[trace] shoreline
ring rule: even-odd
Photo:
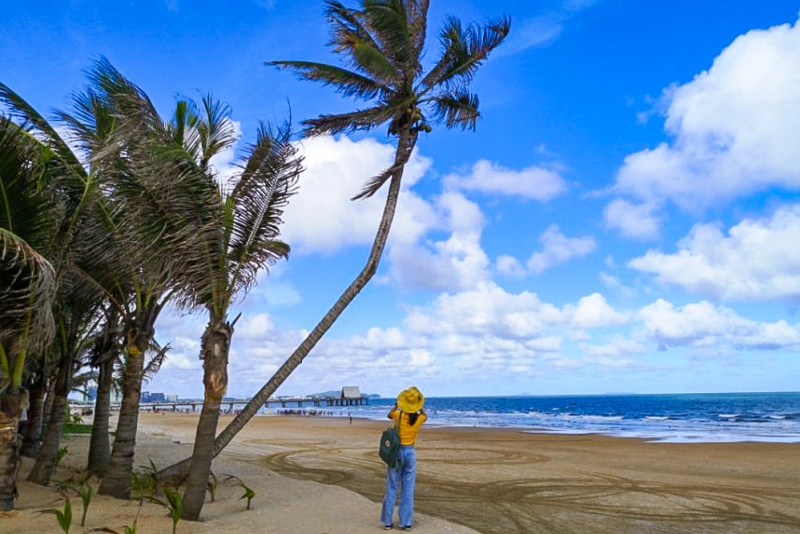
[[[786,435],[740,434],[732,432],[723,433],[716,429],[705,429],[698,431],[690,437],[675,437],[679,433],[687,434],[687,431],[677,432],[677,430],[654,432],[616,430],[612,431],[552,428],[539,426],[504,424],[500,425],[479,424],[442,423],[428,420],[425,428],[491,430],[503,430],[522,433],[560,436],[589,435],[623,439],[636,439],[651,443],[688,444],[758,443],[800,444],[800,436],[794,433]],[[350,418],[382,424],[386,417],[378,416],[371,417],[363,414],[347,415],[342,412],[334,412],[330,415],[305,413],[301,407],[297,412],[284,414],[271,412],[258,414],[253,418],[292,417],[318,419],[346,419]],[[164,410],[157,412],[142,411],[141,414],[156,415],[196,415],[200,412],[176,411]],[[220,418],[235,416],[235,413],[223,413]]]
[[[474,534],[546,532],[561,533],[716,532],[800,532],[800,444],[756,442],[714,443],[664,443],[592,434],[549,434],[502,428],[424,426],[417,442],[419,466],[416,497],[415,532]],[[215,503],[206,502],[200,523],[180,522],[177,532],[240,532],[358,534],[380,530],[379,515],[386,469],[377,457],[377,440],[388,423],[364,418],[332,417],[267,416],[254,418],[211,466],[216,474],[236,474],[256,491],[252,510],[246,512],[237,487],[219,487]],[[198,414],[167,413],[141,413],[135,467],[146,465],[151,458],[159,468],[190,455]],[[0,526],[14,526],[8,531],[60,532],[53,515],[36,515],[36,510],[55,507],[58,494],[51,488],[38,488],[23,481],[14,518],[0,518]],[[137,505],[96,496],[89,510],[90,526],[119,528]],[[159,506],[146,503],[140,515],[139,532],[168,532],[172,524]],[[71,450],[58,474],[86,463],[81,451],[89,438],[75,436],[64,442]],[[74,497],[75,514],[80,517],[80,499]],[[220,429],[233,416],[221,416]]]

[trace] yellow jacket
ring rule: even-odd
[[[398,422],[398,428],[400,440],[400,444],[406,446],[413,446],[420,428],[427,419],[427,415],[424,413],[420,413],[414,425],[410,425],[410,415],[401,411],[395,407],[394,406],[387,416],[396,422],[402,413],[402,420]]]

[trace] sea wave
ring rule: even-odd
[[[735,441],[800,442],[800,393],[786,394],[637,395],[552,397],[427,398],[426,405],[430,425],[442,426],[519,428],[523,432],[546,432],[572,434],[592,433],[668,442],[731,442]],[[383,420],[394,399],[371,399],[368,405],[337,408],[342,414]]]

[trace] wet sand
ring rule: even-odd
[[[800,533],[800,444],[752,443],[706,444],[666,444],[591,435],[558,435],[525,433],[511,429],[438,428],[426,424],[417,443],[418,462],[415,531],[435,533],[643,533]],[[215,474],[234,473],[257,491],[252,510],[245,511],[239,487],[219,487],[217,502],[206,504],[201,524],[180,523],[177,532],[233,532],[358,534],[378,531],[385,470],[377,455],[377,443],[385,422],[343,418],[290,417],[273,416],[254,419],[214,463]],[[159,467],[190,454],[196,414],[142,414],[136,465],[146,465],[151,458]],[[55,491],[23,483],[16,512],[0,520],[0,532],[59,532],[54,517],[34,513],[38,509],[57,505]],[[129,525],[139,505],[97,497],[91,527]],[[168,532],[172,525],[161,508],[147,503],[140,514],[139,533]],[[69,439],[70,452],[59,474],[86,461],[80,454],[89,438],[79,437]],[[76,515],[81,501],[75,497]]]

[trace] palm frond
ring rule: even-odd
[[[346,54],[345,63],[360,71],[384,82],[395,79],[397,73],[391,64],[381,51],[380,44],[374,39],[363,11],[349,8],[337,1],[326,1],[325,14],[331,26],[331,40],[330,44],[334,46],[334,51],[338,53],[342,52]]]
[[[23,127],[0,115],[0,186],[0,227],[5,229],[23,238],[30,246],[41,251],[52,236],[53,230],[63,216],[63,207],[51,184],[55,158],[49,148],[38,141]]]
[[[510,31],[510,19],[506,18],[490,22],[482,27],[474,24],[469,25],[466,29],[462,27],[461,21],[454,17],[449,17],[440,34],[440,42],[442,47],[441,58],[422,81],[423,91],[428,91],[437,86],[456,83],[465,84],[470,82],[478,68],[494,49],[502,43]]]
[[[443,121],[448,128],[459,126],[463,129],[475,130],[477,121],[480,115],[478,108],[478,96],[464,91],[458,91],[441,94],[431,98],[430,102],[434,110],[434,116],[437,121]]]
[[[368,26],[372,31],[373,37],[378,44],[381,51],[388,60],[395,65],[402,65],[409,69],[413,76],[418,70],[418,57],[414,57],[411,37],[408,24],[408,14],[406,8],[406,0],[363,0],[363,13]]]
[[[319,135],[371,130],[384,123],[393,119],[395,110],[379,103],[374,107],[349,113],[329,115],[323,114],[316,118],[303,121],[304,128],[303,134],[309,136],[315,136]]]
[[[301,61],[268,61],[265,65],[291,70],[301,79],[316,81],[320,81],[326,85],[333,86],[336,91],[346,96],[367,99],[373,98],[389,90],[386,86],[367,77],[342,68],[321,63]]]
[[[215,98],[210,93],[202,96],[202,107],[199,114],[201,118],[197,125],[198,132],[202,149],[200,164],[202,168],[206,169],[211,158],[232,146],[237,140],[236,131],[231,120],[231,109],[229,105]]]
[[[200,162],[202,158],[202,145],[199,131],[197,127],[200,119],[197,113],[197,106],[193,101],[186,99],[181,99],[176,102],[174,114],[170,122],[164,124],[164,130],[169,134],[176,147],[182,147],[195,161]]]
[[[57,283],[56,270],[48,255],[54,230],[63,218],[63,207],[57,195],[45,183],[49,180],[48,169],[52,167],[51,162],[56,161],[50,149],[31,136],[25,129],[5,117],[0,116],[0,303],[0,341],[24,336],[29,348],[42,347],[49,343],[54,333],[52,306],[56,296]]]
[[[372,25],[366,12],[347,8],[338,2],[328,2],[326,11],[332,30],[331,44],[335,47],[336,53],[345,53],[345,61],[349,66],[362,73],[385,85],[398,83],[402,78],[402,73],[396,69],[396,64],[387,53],[392,51],[386,49],[381,42],[376,30]]]
[[[407,2],[406,8],[408,19],[408,26],[411,43],[412,53],[412,57],[417,58],[421,58],[423,54],[427,29],[427,17],[429,5],[429,0],[411,0]]]
[[[369,43],[371,47],[378,48],[378,43],[374,41],[371,34],[366,25],[363,11],[349,8],[335,0],[326,0],[325,5],[324,13],[332,27],[331,44],[341,48],[336,48],[337,51],[342,50],[347,47],[347,35],[352,34],[356,35],[359,39]],[[346,38],[342,41],[338,40],[343,36]],[[344,34],[340,33],[344,30]]]
[[[52,340],[55,330],[52,313],[52,306],[56,296],[57,287],[55,270],[49,261],[26,243],[23,239],[4,228],[0,228],[0,301],[3,305],[0,315],[0,341],[18,336],[26,331],[32,334],[27,348],[44,347]]]
[[[74,114],[56,110],[55,115],[58,120],[67,126],[70,136],[71,145],[79,150],[79,155],[83,161],[88,161],[93,153],[106,144],[109,136],[114,129],[115,119],[113,111],[94,91],[88,89],[72,96]]]
[[[149,358],[143,370],[143,380],[149,382],[159,372],[161,367],[167,358],[167,354],[171,349],[170,343],[161,347],[154,338],[151,342],[146,354]]]
[[[290,198],[296,191],[297,180],[302,170],[302,158],[298,157],[296,147],[290,142],[291,130],[287,123],[277,130],[262,122],[259,129],[256,141],[248,150],[243,170],[233,191],[233,224],[228,245],[228,268],[231,274],[230,285],[233,294],[246,289],[255,281],[258,271],[269,266],[279,259],[288,256],[289,246],[278,240],[283,211]]]
[[[164,131],[163,123],[151,100],[143,90],[123,76],[106,58],[101,57],[86,74],[93,89],[111,110],[118,121],[114,128],[113,136],[103,148],[93,154],[92,160],[115,159],[121,149],[130,149],[144,134],[155,131]]]
[[[409,160],[414,147],[416,143],[417,131],[411,131],[404,147],[401,148],[395,158],[394,164],[369,180],[362,188],[360,193],[351,198],[351,200],[358,200],[371,197],[389,180],[397,173],[402,171]]]
[[[0,82],[0,101],[6,106],[11,117],[19,120],[35,128],[39,141],[47,145],[62,161],[65,167],[80,167],[81,163],[67,144],[49,122],[26,101],[19,95],[6,85]]]

